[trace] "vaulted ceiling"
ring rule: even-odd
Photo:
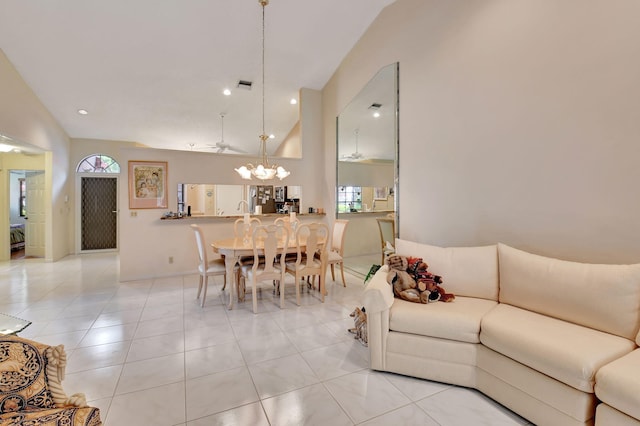
[[[262,9],[257,0],[114,0],[104,1],[68,0],[46,1],[3,0],[0,4],[0,47],[33,91],[71,137],[139,142],[157,148],[216,152],[215,145],[222,137],[220,113],[224,113],[224,143],[251,153],[257,152],[261,130],[262,78]],[[265,131],[276,136],[268,148],[272,153],[297,122],[299,105],[291,105],[301,88],[322,89],[341,61],[384,7],[395,0],[271,0],[265,11]],[[251,90],[236,87],[239,80],[253,82]],[[78,114],[79,109],[87,110],[87,115]],[[227,87],[232,95],[222,94]]]

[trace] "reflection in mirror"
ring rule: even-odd
[[[299,208],[302,196],[302,188],[298,186],[244,185],[228,185],[180,183],[177,190],[177,211],[193,216],[233,216],[248,213],[256,214],[300,212]]]
[[[349,185],[347,186],[339,186],[337,195],[338,213],[376,212],[381,212],[388,213],[394,211],[394,192],[393,187],[382,186],[378,187],[358,186]]]
[[[211,216],[238,215],[249,211],[247,201],[248,188],[244,185],[190,184],[179,184],[177,192],[177,208],[179,212],[189,213],[193,216]]]
[[[398,77],[399,63],[394,63],[382,68],[337,117],[337,173],[336,214],[350,221],[345,241],[344,257],[346,267],[359,274],[366,275],[371,265],[380,263],[380,234],[376,218],[390,215],[397,220],[398,135]],[[395,228],[397,234],[397,222]]]

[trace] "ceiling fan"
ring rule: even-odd
[[[342,155],[341,160],[346,161],[357,161],[362,160],[365,158],[364,154],[360,153],[358,150],[358,141],[359,129],[354,130],[355,138],[355,143],[356,149],[354,153]]]
[[[214,149],[216,153],[222,153],[226,151],[232,151],[238,153],[246,153],[248,152],[238,147],[233,146],[224,142],[224,120],[225,114],[220,112],[221,122],[221,140],[214,145],[209,144],[208,146]]]

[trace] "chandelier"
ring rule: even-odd
[[[261,158],[259,158],[256,165],[250,163],[234,169],[243,179],[251,180],[253,176],[260,180],[269,180],[276,177],[281,180],[290,175],[290,172],[286,170],[281,166],[269,164],[266,147],[266,143],[269,138],[266,134],[265,129],[265,38],[265,8],[268,4],[270,0],[257,0],[262,7],[262,133],[259,137],[260,141],[260,152]]]

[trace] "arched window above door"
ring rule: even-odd
[[[120,173],[120,167],[117,161],[115,161],[112,157],[101,154],[93,154],[80,161],[75,172],[82,173]]]

